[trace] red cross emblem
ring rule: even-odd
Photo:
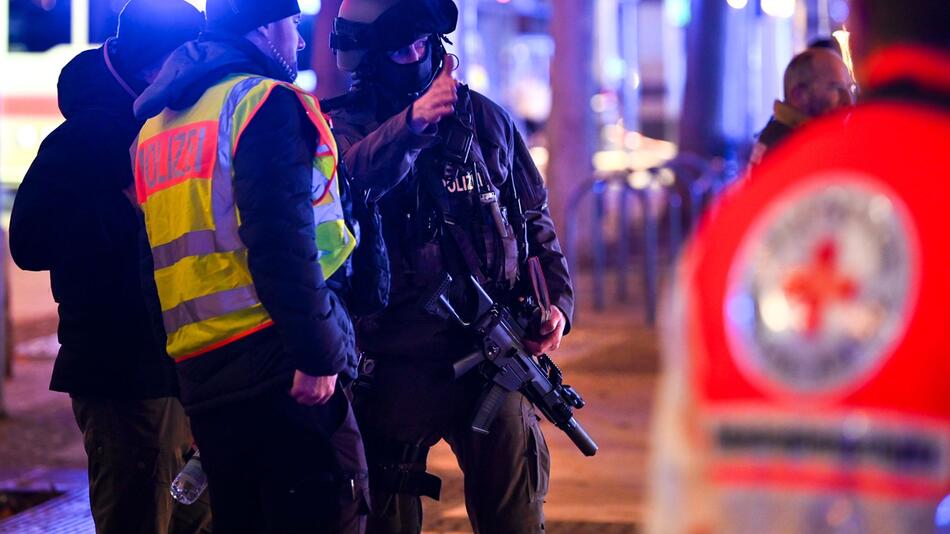
[[[784,292],[789,299],[801,302],[806,308],[805,332],[810,336],[816,335],[822,325],[826,307],[836,301],[850,300],[857,295],[858,285],[854,279],[843,274],[838,269],[838,248],[834,239],[826,238],[818,243],[813,251],[810,263],[793,269],[784,285]]]

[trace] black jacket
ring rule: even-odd
[[[384,232],[392,266],[392,285],[389,307],[381,313],[358,322],[358,337],[360,348],[378,356],[393,355],[425,358],[461,354],[472,349],[472,340],[454,324],[425,314],[420,305],[441,273],[422,272],[405,258],[408,249],[414,246],[405,214],[416,211],[418,197],[406,185],[430,150],[437,150],[441,142],[437,126],[419,136],[408,128],[409,108],[393,113],[386,102],[370,88],[355,90],[335,102],[330,111],[343,160],[356,186],[373,191],[380,199]],[[539,257],[550,288],[551,301],[563,311],[570,325],[574,304],[574,296],[565,258],[561,251],[547,204],[547,191],[521,136],[505,111],[482,95],[470,91],[473,115],[479,151],[493,182],[499,183],[503,194],[514,186],[523,207],[530,255]],[[513,293],[526,293],[522,284],[508,296],[518,297]],[[419,176],[418,180],[442,178]],[[461,291],[457,284],[453,291]]]
[[[340,373],[346,377],[355,378],[355,354],[352,325],[342,302],[326,284],[318,263],[311,198],[313,156],[316,152],[317,133],[296,96],[288,89],[276,88],[244,132],[234,160],[235,201],[241,215],[239,234],[248,251],[248,263],[259,299],[273,320],[274,326],[201,356],[177,364],[182,401],[191,414],[227,402],[245,399],[275,388],[290,389],[295,368],[317,377]],[[212,35],[201,41],[187,44],[172,55],[156,81],[136,103],[136,111],[142,119],[160,113],[165,107],[181,111],[195,104],[206,91],[231,73],[243,73],[279,79],[285,76],[281,69],[246,40]]]
[[[26,270],[50,271],[53,296],[59,305],[59,340],[62,345],[53,370],[51,389],[79,395],[112,398],[153,398],[177,395],[173,364],[164,351],[163,341],[152,334],[139,276],[137,236],[140,230],[139,216],[123,191],[133,183],[129,148],[141,125],[132,114],[132,100],[107,69],[102,48],[78,54],[63,70],[59,82],[59,107],[66,120],[44,140],[37,156],[18,191],[12,213],[10,233],[11,253],[17,265]]]

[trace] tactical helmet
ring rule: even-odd
[[[425,34],[443,36],[455,30],[458,18],[458,9],[452,0],[343,0],[330,37],[330,46],[336,54],[338,69],[345,71],[356,71],[369,51],[392,51],[412,43],[418,37]]]

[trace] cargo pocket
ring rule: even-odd
[[[527,426],[527,441],[526,460],[529,477],[529,497],[532,502],[542,502],[548,493],[550,476],[550,457],[547,445],[539,424],[539,418],[528,405],[529,412],[525,414]]]

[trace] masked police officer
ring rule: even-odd
[[[485,383],[475,372],[455,381],[445,375],[452,362],[478,349],[477,343],[454,323],[427,315],[418,303],[430,294],[433,283],[447,271],[456,279],[448,293],[463,309],[467,303],[464,279],[473,276],[496,300],[512,304],[531,292],[522,273],[527,256],[538,257],[550,289],[550,318],[537,323],[525,345],[535,353],[554,351],[568,328],[573,306],[573,294],[566,264],[547,207],[547,192],[516,127],[500,107],[455,81],[450,74],[457,62],[443,48],[444,35],[455,30],[458,12],[452,0],[344,0],[331,39],[340,69],[354,73],[355,83],[349,94],[324,104],[333,119],[342,157],[357,187],[367,190],[369,201],[378,201],[392,270],[390,305],[384,312],[358,322],[357,340],[365,355],[362,385],[357,394],[357,414],[367,447],[374,513],[370,520],[369,532],[420,532],[422,520],[420,495],[438,498],[441,481],[424,471],[429,448],[443,438],[450,444],[465,474],[466,507],[475,532],[541,532],[549,469],[549,455],[534,409],[520,393],[510,394],[486,437],[470,430],[472,414]]]

